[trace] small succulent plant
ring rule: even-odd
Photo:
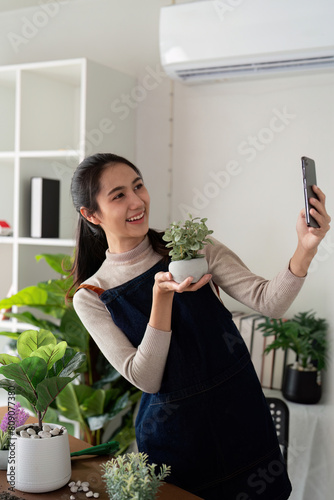
[[[163,235],[163,240],[167,242],[166,248],[171,248],[169,253],[172,261],[184,260],[188,260],[196,258],[202,258],[205,256],[199,252],[206,244],[214,242],[206,237],[214,232],[208,229],[206,224],[207,218],[192,217],[189,213],[189,219],[183,223],[180,221],[171,223]]]
[[[128,500],[132,499],[143,500],[155,500],[159,488],[164,480],[170,473],[170,466],[162,465],[158,474],[155,471],[155,464],[147,464],[148,455],[144,453],[128,453],[130,454],[121,455],[116,458],[109,461],[102,465],[104,472],[102,477],[106,485],[106,490],[111,500]]]

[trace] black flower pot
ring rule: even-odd
[[[285,399],[293,402],[305,404],[314,404],[318,403],[321,397],[321,386],[317,381],[318,371],[302,371],[292,367],[294,366],[289,364],[286,368],[283,381],[282,392]]]

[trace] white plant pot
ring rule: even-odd
[[[8,456],[9,450],[0,450],[0,470],[6,470],[7,468]]]
[[[174,261],[170,262],[169,267],[169,272],[172,274],[174,281],[180,283],[190,276],[194,277],[193,278],[192,283],[196,283],[203,275],[207,273],[208,269],[208,264],[205,258],[194,258],[196,259]]]
[[[71,476],[71,462],[69,442],[67,430],[62,435],[41,439],[31,439],[13,435],[11,442],[9,453],[7,471],[7,481],[13,488],[23,492],[34,493],[39,493],[57,490],[67,484]],[[24,425],[16,429],[19,431],[29,427],[29,425]],[[60,428],[60,425],[52,424],[48,424],[52,429],[56,427]]]

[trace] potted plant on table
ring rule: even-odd
[[[0,354],[0,374],[7,378],[0,381],[0,387],[11,393],[25,397],[32,406],[38,417],[38,423],[18,426],[12,435],[9,450],[7,473],[7,480],[12,487],[25,492],[37,493],[52,491],[64,486],[71,477],[71,466],[68,436],[66,428],[55,424],[42,424],[48,408],[55,400],[61,391],[77,376],[72,374],[85,362],[85,355],[68,347],[65,341],[57,343],[56,337],[48,330],[28,330],[20,334],[17,343],[18,357],[7,354]]]
[[[206,244],[214,242],[206,237],[214,232],[208,229],[206,224],[207,218],[200,219],[199,217],[192,218],[191,214],[189,214],[190,219],[186,220],[182,225],[182,222],[173,222],[165,232],[162,239],[167,242],[166,247],[171,249],[169,253],[171,257],[171,261],[169,265],[169,270],[176,282],[180,283],[189,276],[193,277],[192,283],[197,282],[208,270],[208,265],[204,255],[200,252]]]
[[[163,481],[170,473],[170,466],[162,465],[158,474],[155,471],[155,464],[148,464],[148,455],[144,453],[130,453],[111,460],[102,465],[104,472],[102,478],[105,482],[108,495],[111,500],[128,500],[132,499],[149,500],[154,500]]]
[[[281,349],[285,351],[290,349],[296,353],[296,362],[286,366],[283,379],[282,392],[284,397],[288,400],[299,403],[310,404],[315,404],[321,399],[321,386],[320,382],[321,370],[326,368],[328,342],[327,341],[327,334],[328,326],[325,319],[315,317],[315,313],[309,312],[296,314],[291,320],[274,319],[266,318],[264,323],[259,324],[258,329],[264,331],[263,336],[275,336],[275,340],[263,351],[267,353],[274,349]]]

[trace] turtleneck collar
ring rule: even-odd
[[[110,262],[117,265],[128,263],[132,261],[136,261],[145,254],[149,249],[151,247],[149,237],[146,235],[143,241],[138,245],[134,248],[128,251],[121,253],[111,253],[108,248],[106,252],[106,259]]]

